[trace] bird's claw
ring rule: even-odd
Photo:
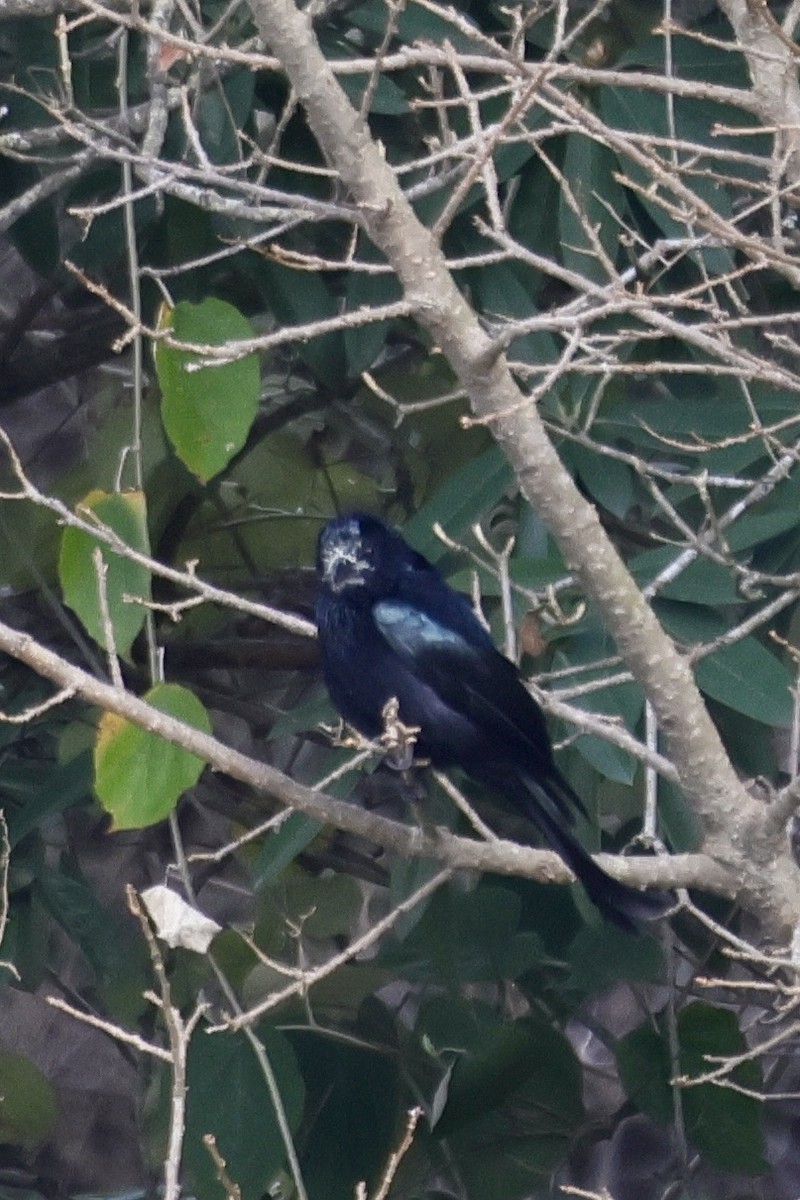
[[[379,742],[385,752],[389,765],[398,770],[408,770],[414,761],[414,748],[421,727],[404,725],[399,716],[399,700],[393,696],[386,703],[381,711],[384,729],[379,738]]]
[[[375,744],[341,719],[336,725],[329,725],[321,722],[318,728],[329,738],[333,746],[360,751],[374,748]]]

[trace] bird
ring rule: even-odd
[[[467,776],[508,801],[536,827],[549,846],[565,860],[603,916],[631,934],[640,930],[641,922],[660,918],[669,906],[663,894],[645,893],[613,879],[595,863],[573,834],[576,813],[586,813],[582,801],[557,767],[543,712],[524,683],[517,667],[496,648],[491,636],[466,597],[451,588],[438,569],[381,518],[368,512],[355,511],[329,519],[318,535],[316,560],[317,586],[315,612],[324,678],[331,700],[344,721],[368,739],[380,739],[392,704],[404,728],[415,730],[414,752],[438,769],[460,768]]]

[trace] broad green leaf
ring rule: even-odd
[[[544,952],[537,935],[520,929],[521,898],[513,888],[483,883],[469,894],[459,894],[449,887],[440,888],[428,901],[415,924],[403,927],[402,940],[387,941],[379,951],[378,961],[408,978],[420,979],[446,978],[451,984],[517,978],[540,962]]]
[[[363,904],[363,897],[355,880],[346,873],[315,875],[301,869],[289,870],[285,877],[284,910],[291,922],[302,929],[309,937],[323,939],[349,933]]]
[[[586,278],[601,284],[610,282],[610,274],[598,256],[586,231],[586,227],[593,229],[603,251],[613,266],[619,251],[620,223],[627,211],[623,190],[613,175],[618,165],[615,157],[609,149],[581,133],[570,133],[567,137],[562,171],[571,194],[569,201],[562,188],[560,198],[559,238],[565,266]],[[575,212],[570,201],[576,203],[581,219]]]
[[[32,1061],[21,1054],[4,1051],[0,1053],[0,1142],[29,1147],[34,1146],[48,1134],[55,1124],[58,1114],[57,1100],[53,1087]]]
[[[662,624],[671,637],[681,646],[693,647],[711,642],[725,631],[726,625],[719,614],[712,608],[694,603],[680,603],[664,600],[659,597],[653,602],[653,607]]]
[[[398,857],[392,865],[389,896],[393,907],[405,901],[434,876],[439,868],[437,863],[431,860]],[[430,895],[426,900],[416,904],[414,908],[400,917],[393,927],[394,936],[401,941],[410,934],[426,912],[431,900]]]
[[[260,390],[260,368],[256,353],[219,366],[197,366],[203,357],[195,352],[173,349],[159,341],[155,350],[155,364],[162,395],[161,413],[164,426],[177,455],[193,473],[206,482],[225,468],[236,453],[243,447],[258,410]],[[182,301],[173,310],[163,309],[160,324],[162,330],[168,329],[177,340],[200,345],[222,345],[250,338],[254,335],[250,323],[230,303],[214,298],[208,298],[197,305]]]
[[[85,237],[69,242],[68,255],[73,263],[89,273],[105,270],[110,262],[118,261],[125,238],[125,219],[121,208],[111,206],[110,210],[100,212],[88,225]],[[96,166],[81,174],[74,186],[63,194],[63,202],[69,207],[96,203],[100,195],[107,193],[116,186],[117,169],[107,163],[98,162]],[[137,236],[144,238],[158,217],[158,206],[154,196],[145,196],[133,207],[133,219]]]
[[[378,76],[377,86],[372,90],[372,97],[370,105],[370,112],[396,116],[408,112],[409,108],[408,102],[403,92],[389,76],[383,73]],[[360,107],[368,84],[372,85],[374,76],[348,74],[340,76],[342,87],[355,107]],[[336,47],[340,47],[344,44],[339,40]],[[350,47],[350,52],[354,53],[354,47]]]
[[[743,419],[741,411],[732,406],[720,403],[713,381],[704,380],[701,390],[698,385],[691,396],[680,395],[674,381],[669,382],[673,394],[666,400],[649,395],[617,400],[602,407],[594,426],[597,437],[613,444],[621,438],[636,445],[664,455],[663,438],[680,443],[680,448],[668,447],[669,460],[681,461],[694,458],[693,444],[706,440],[713,443],[740,433]],[[704,468],[707,459],[701,456]]]
[[[395,429],[384,435],[391,440],[381,456],[385,461],[381,475],[390,479],[392,491],[406,490],[406,471],[411,478],[416,508],[435,496],[447,479],[472,462],[494,443],[486,427],[475,424],[463,430],[459,426],[460,420],[470,412],[465,398],[447,404],[407,411]],[[388,364],[375,372],[378,384],[400,405],[415,406],[458,391],[457,381],[442,355],[422,357],[414,363]],[[386,427],[387,411],[386,401],[377,399],[366,386],[359,390],[354,404],[381,430]],[[358,356],[360,349],[352,338],[353,353]],[[378,499],[380,511],[385,508],[385,496]],[[348,305],[353,306],[353,292],[348,294]],[[400,463],[401,476],[395,474]]]
[[[764,1158],[764,1142],[761,1127],[762,1103],[755,1097],[709,1083],[683,1089],[682,1100],[688,1136],[710,1165],[723,1171],[761,1174],[769,1168]],[[722,1059],[743,1054],[749,1049],[732,1011],[701,1003],[694,1003],[683,1009],[678,1018],[681,1072],[689,1077],[703,1075]],[[757,1062],[751,1060],[738,1066],[731,1076],[732,1081],[755,1092],[761,1088],[761,1071]]]
[[[242,157],[243,147],[239,132],[245,126],[252,107],[255,82],[255,75],[250,69],[241,68],[217,81],[217,86],[202,90],[198,97],[195,115],[197,130],[204,149],[213,163],[218,164],[240,161]]]
[[[562,458],[577,474],[591,495],[601,506],[621,519],[625,517],[634,500],[634,481],[632,469],[624,463],[591,451],[582,446],[576,444],[566,446],[562,451]]]
[[[670,133],[664,96],[641,89],[605,87],[600,90],[600,109],[603,117],[612,127],[649,136],[668,137]],[[654,194],[648,190],[655,173],[629,158],[624,165],[626,174],[639,185],[635,195],[657,226],[669,237],[686,237],[690,225],[676,217],[669,202],[662,204],[654,197],[663,195],[660,189]],[[731,111],[707,102],[685,101],[675,96],[673,109],[678,136],[696,144],[707,140],[709,128],[724,114],[729,118]],[[699,169],[692,175],[692,190],[711,210],[728,219],[732,216],[731,196],[728,187],[704,176]],[[710,246],[689,252],[692,257],[704,263],[709,271],[721,273],[734,267],[733,253],[728,247]],[[655,160],[655,172],[661,167],[661,158]]]
[[[581,684],[603,679],[605,671],[593,669],[593,664],[614,653],[613,643],[591,617],[584,624],[583,630],[565,638],[561,649],[554,655],[553,664],[555,669],[583,667],[580,677]],[[626,729],[634,729],[640,717],[643,705],[643,697],[640,689],[635,683],[625,683],[607,687],[601,687],[573,699],[576,707],[620,721]],[[628,785],[632,784],[638,765],[630,754],[606,739],[590,734],[581,734],[576,741],[576,748],[583,758],[607,778]]]
[[[798,503],[800,499],[800,474],[796,471],[776,487],[766,502],[741,516],[725,534],[725,539],[731,551],[741,551],[767,541],[788,530],[796,530],[797,524]]]
[[[43,864],[37,869],[34,890],[34,894],[51,921],[56,921],[85,957],[94,972],[94,983],[110,1015],[123,1021],[139,1019],[145,1006],[142,994],[147,985],[149,965],[144,944],[121,910],[111,908],[98,898],[91,883],[82,873],[76,864],[65,857],[55,871],[50,864]]]
[[[793,707],[790,689],[795,685],[792,674],[777,658],[754,638],[750,637],[743,641],[721,648],[699,662],[695,669],[695,678],[702,691],[736,711],[768,725],[787,726],[791,723]]]
[[[340,83],[351,103],[358,111],[363,111],[365,92],[369,87],[370,96],[369,113],[397,116],[409,113],[409,104],[406,95],[393,76],[382,72],[376,78],[375,72],[347,73],[339,76]],[[318,35],[321,48],[327,57],[332,57],[339,61],[356,58],[362,49],[347,37],[343,37],[340,30],[332,30],[320,23]],[[415,83],[412,77],[400,76],[403,83],[411,86]]]
[[[630,1100],[643,1112],[662,1124],[669,1122],[673,1112],[673,1098],[670,1083],[670,1059],[667,1038],[651,1024],[647,1023],[635,1029],[618,1042],[616,1048],[617,1064],[621,1080]]]
[[[710,1165],[720,1170],[759,1174],[766,1170],[761,1119],[762,1106],[756,1098],[710,1082],[699,1085],[682,1087],[681,1100],[687,1133],[692,1143]],[[618,1042],[616,1054],[621,1077],[630,1097],[640,1108],[662,1124],[668,1124],[673,1118],[672,1065],[666,1031],[647,1023]],[[691,1078],[703,1075],[727,1057],[737,1057],[748,1049],[733,1011],[702,1003],[692,1003],[678,1014],[679,1074]],[[731,1076],[734,1083],[757,1093],[761,1083],[761,1071],[754,1060],[736,1066]]]
[[[471,38],[464,28],[471,20],[465,13],[458,23],[446,20],[444,16],[418,5],[410,5],[393,14],[396,25],[398,37],[409,44],[417,41],[440,46],[445,40],[457,50],[474,53],[484,44],[479,40],[480,28],[475,24],[476,38]],[[378,4],[373,1],[369,4],[350,10],[349,18],[357,27],[381,37],[385,35],[390,9],[382,0]]]
[[[477,308],[491,320],[506,318],[523,320],[536,313],[536,305],[530,282],[530,277],[520,273],[512,264],[500,263],[494,266],[490,272],[473,270],[465,272]],[[549,331],[536,331],[515,337],[508,351],[509,359],[538,366],[557,363],[560,349],[556,339]]]
[[[607,922],[583,925],[570,946],[568,956],[571,968],[568,984],[587,994],[598,993],[605,988],[623,980],[655,982],[663,978],[664,960],[662,948],[652,936],[633,937]]]
[[[256,274],[263,288],[264,300],[282,326],[298,325],[340,316],[340,301],[323,273],[293,269],[281,263],[259,259]],[[335,387],[346,375],[343,332],[338,331],[301,341],[296,350],[325,389]]]
[[[741,597],[737,590],[732,573],[719,563],[701,557],[696,559],[684,570],[659,591],[659,595],[668,599],[690,602],[705,605],[741,604]],[[648,584],[663,570],[670,566],[681,555],[681,550],[667,545],[644,551],[628,562],[629,569],[640,586]]]
[[[286,866],[297,858],[315,838],[323,827],[318,821],[299,812],[290,812],[277,830],[268,835],[252,868],[255,887],[260,888],[272,882],[280,876]]]
[[[205,764],[199,757],[111,712],[104,714],[99,723],[94,755],[96,791],[102,805],[112,816],[114,829],[139,828],[162,821],[171,813],[181,795],[197,782]],[[205,732],[211,732],[211,724],[204,708],[193,694],[179,685],[161,683],[142,697],[155,708]]]
[[[548,258],[555,258],[558,246],[558,223],[560,208],[560,185],[539,157],[535,157],[521,170],[510,216],[509,231],[523,245]],[[542,273],[529,267],[528,277],[536,290],[543,280]]]
[[[513,483],[513,471],[499,447],[495,445],[467,464],[445,482],[429,502],[425,504],[405,526],[404,534],[420,552],[433,561],[440,559],[446,552],[446,548],[432,531],[433,524],[439,522],[451,537],[459,538],[482,516],[486,509],[497,501]]]
[[[293,1045],[307,1089],[306,1111],[309,1115],[309,1135],[305,1140],[301,1164],[305,1183],[311,1200],[353,1200],[359,1181],[366,1181],[368,1196],[377,1195],[377,1182],[385,1169],[390,1154],[396,1147],[397,1132],[405,1119],[400,1103],[408,1098],[408,1092],[400,1092],[399,1064],[393,1051],[386,1052],[386,1038],[379,1036],[380,1051],[376,1052],[333,1038],[324,1028],[315,1034],[313,1026],[294,1038]]]
[[[346,328],[344,332],[344,343],[348,374],[352,378],[358,378],[362,372],[371,368],[381,353],[393,324],[389,321],[373,322],[363,327]],[[346,286],[347,310],[351,312],[395,302],[402,294],[402,290],[396,277],[392,274],[372,274],[357,271],[350,273]],[[380,256],[366,248],[361,257],[366,257],[368,261],[381,262]]]
[[[376,482],[346,461],[322,464],[296,436],[280,430],[261,441],[232,465],[217,496],[209,494],[196,508],[175,555],[182,561],[200,558],[205,574],[232,588],[252,586],[252,575],[247,563],[255,562],[262,571],[291,565],[305,567],[313,563],[316,537],[325,514],[331,510],[333,493],[343,511],[352,508],[373,510],[380,507],[383,498]]]
[[[68,526],[62,536],[58,568],[65,601],[76,613],[91,636],[105,649],[109,649],[101,611],[98,573],[93,560],[93,552],[99,546],[107,571],[104,585],[116,652],[124,658],[129,658],[132,643],[145,622],[146,608],[125,598],[150,599],[150,573],[146,567],[116,553],[89,533]],[[149,553],[145,496],[139,492],[109,493],[93,489],[75,509],[82,515],[87,514],[111,529],[131,548],[141,553]]]
[[[30,266],[43,278],[51,276],[58,268],[64,253],[60,244],[57,206],[49,200],[36,205],[18,218],[12,227],[11,237],[16,248]],[[28,186],[33,186],[38,182],[39,174],[36,168],[29,168]],[[4,163],[4,171],[18,167],[22,168],[21,179],[27,175],[27,169],[6,159]]]
[[[789,724],[792,713],[790,689],[793,685],[793,677],[783,663],[751,635],[742,641],[723,647],[700,660],[695,667],[695,677],[698,687],[710,697],[763,724],[781,726]],[[659,600],[654,603],[655,611],[670,636],[691,646],[711,643],[725,631],[726,625],[715,611],[696,604]]]
[[[582,1111],[580,1068],[573,1049],[567,1039],[551,1025],[540,1019],[531,1017],[500,1025],[490,1030],[484,1030],[479,1045],[458,1057],[450,1077],[445,1105],[435,1131],[441,1136],[446,1136],[463,1125],[482,1117],[511,1099],[524,1084],[534,1085],[537,1093],[547,1096],[548,1124],[550,1129],[562,1122],[570,1124],[579,1118]]]
[[[90,755],[85,750],[69,761],[54,763],[30,760],[14,756],[7,759],[3,766],[3,806],[8,826],[9,837],[12,848],[49,816],[80,802],[91,795],[92,780]]]
[[[213,1162],[202,1140],[205,1134],[213,1134],[230,1176],[241,1189],[242,1200],[259,1200],[268,1191],[285,1164],[285,1149],[270,1092],[254,1049],[242,1033],[209,1034],[201,1027],[192,1038],[187,1063],[188,1096],[186,1122],[185,1159],[197,1200],[224,1200],[225,1193],[218,1182]],[[305,1089],[291,1045],[279,1031],[262,1025],[257,1031],[276,1082],[289,1126],[296,1129],[303,1111]]]
[[[693,852],[702,844],[702,834],[696,814],[681,790],[669,781],[661,780],[659,788],[659,823],[666,841],[674,853]]]

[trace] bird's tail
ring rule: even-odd
[[[566,781],[558,775],[544,784],[514,772],[513,780],[506,776],[500,789],[523,809],[539,829],[552,849],[558,852],[575,874],[591,900],[604,917],[629,933],[639,933],[642,924],[663,917],[675,903],[664,892],[644,892],[616,880],[599,867],[578,842],[567,826],[572,817],[568,801],[583,806]]]
[[[551,847],[557,851],[576,875],[590,899],[605,918],[629,933],[640,933],[642,924],[663,917],[675,903],[663,892],[645,892],[620,882],[609,875],[598,865],[569,832],[552,819],[546,811],[538,810],[536,819]]]

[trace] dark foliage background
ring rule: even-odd
[[[525,501],[487,423],[474,420],[451,367],[424,331],[318,147],[279,66],[259,42],[248,5],[210,0],[110,8],[0,3],[0,421],[31,485],[25,499],[0,499],[1,617],[101,678],[111,678],[300,780],[404,822],[415,798],[425,821],[467,833],[467,821],[430,779],[410,788],[371,756],[365,772],[341,770],[353,755],[319,729],[334,718],[318,679],[311,630],[227,602],[183,606],[189,591],[150,560],[281,612],[311,617],[313,540],[328,515],[357,506],[382,513],[482,606],[499,642],[544,689],[560,764],[592,816],[581,834],[592,849],[694,851],[702,839],[696,818],[658,757],[653,716],[541,519]],[[345,1200],[362,1180],[372,1196],[414,1105],[425,1112],[391,1186],[394,1197],[546,1197],[566,1183],[619,1199],[795,1196],[798,1161],[793,973],[761,955],[754,917],[700,889],[670,929],[632,939],[602,924],[576,889],[502,876],[454,875],[326,828],[160,746],[73,697],[41,709],[52,686],[15,660],[0,662],[0,799],[6,823],[0,1026],[0,1198],[154,1196],[166,1161],[182,1161],[185,1194],[208,1200],[234,1194],[201,1141],[211,1131],[240,1195]],[[758,107],[744,52],[721,8],[711,3],[382,3],[314,5],[313,31],[425,224],[435,227],[457,282],[509,358],[569,468],[694,673],[736,769],[748,780],[796,775],[798,534],[795,146]],[[156,964],[123,893],[167,881],[222,927],[208,952],[163,946]],[[188,1048],[186,1114],[166,1010],[197,1023]],[[98,588],[93,520],[140,553],[139,561],[107,551],[108,579]],[[266,1003],[253,1032],[208,1032],[225,1014]],[[494,827],[523,841],[527,832],[470,792]],[[365,948],[309,986],[315,971],[363,936]],[[793,6],[771,5],[771,20],[791,42]],[[259,837],[216,851],[270,818]],[[85,522],[68,529],[54,499]],[[9,458],[5,494],[19,491]],[[384,936],[366,936],[393,909]]]

